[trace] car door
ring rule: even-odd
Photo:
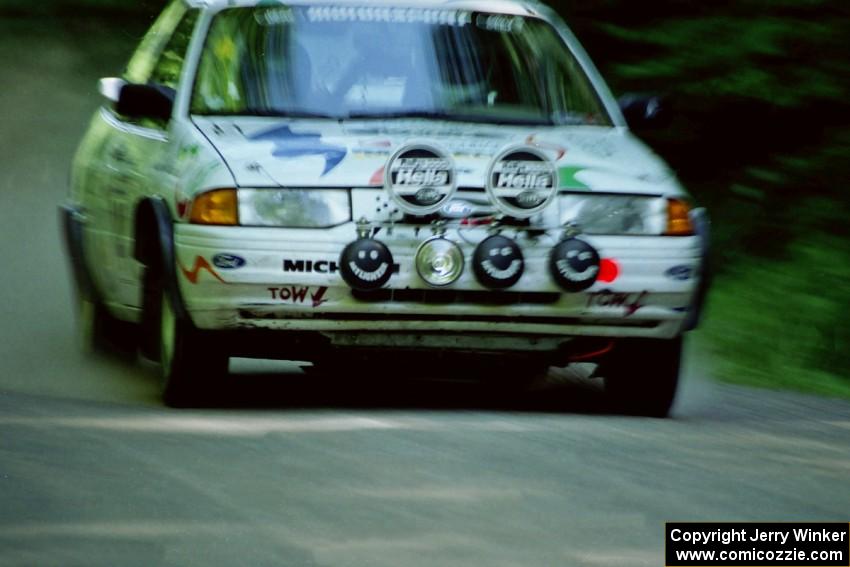
[[[136,207],[141,200],[166,188],[174,186],[172,121],[122,116],[113,109],[108,109],[106,115],[112,131],[104,150],[104,162],[109,173],[109,181],[104,191],[106,224],[104,232],[109,243],[104,247],[111,301],[123,305],[137,307],[141,305],[140,277],[141,267],[133,256]],[[131,59],[124,77],[128,83],[153,85],[176,92],[188,45],[200,10],[187,8],[182,0],[177,0],[166,8]]]

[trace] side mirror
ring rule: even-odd
[[[154,84],[147,85],[141,84],[124,83],[121,87],[119,95],[114,108],[118,114],[132,118],[147,118],[167,121],[171,118],[176,91],[168,87]]]
[[[619,106],[630,128],[636,129],[657,128],[669,125],[671,118],[668,101],[663,96],[638,94],[626,94],[618,99]]]
[[[106,100],[112,103],[117,103],[120,96],[121,90],[126,83],[123,79],[112,77],[100,78],[98,85],[98,91]]]

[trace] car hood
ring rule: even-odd
[[[290,186],[311,187],[359,187],[382,185],[384,165],[394,150],[408,142],[426,141],[451,153],[457,166],[458,185],[462,187],[483,187],[487,169],[494,156],[509,145],[530,144],[550,155],[559,169],[562,189],[588,190],[656,194],[676,193],[681,190],[664,162],[625,129],[584,126],[545,127],[493,125],[425,120],[300,120],[242,117],[194,117],[193,121],[206,138],[213,144],[231,171],[238,187]]]

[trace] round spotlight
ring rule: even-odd
[[[503,289],[512,286],[518,282],[524,271],[524,257],[518,244],[512,239],[499,235],[493,235],[480,242],[473,255],[473,269],[477,279],[481,285],[490,289]]]
[[[578,292],[590,288],[596,281],[600,272],[600,257],[596,249],[586,242],[577,238],[569,238],[562,241],[552,249],[549,260],[549,266],[551,274],[559,285],[568,292]]]
[[[463,272],[464,264],[463,254],[458,245],[442,237],[434,237],[427,240],[420,245],[416,253],[415,260],[416,269],[421,278],[429,285],[436,287],[446,286],[456,281]]]
[[[558,190],[559,182],[558,171],[553,162],[539,149],[528,146],[512,146],[500,152],[492,161],[487,172],[485,187],[490,199],[503,213],[516,218],[527,218],[541,212],[553,201]]]
[[[393,257],[387,246],[378,240],[367,238],[361,238],[348,244],[342,251],[339,262],[341,276],[346,283],[354,289],[364,291],[378,289],[387,283],[393,272]]]
[[[449,202],[456,189],[456,174],[454,162],[449,153],[433,145],[426,143],[411,143],[401,147],[390,157],[384,170],[384,185],[390,196],[402,210],[408,213],[421,216],[434,213]]]

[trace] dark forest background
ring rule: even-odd
[[[553,4],[573,29],[617,95],[632,92],[665,94],[672,114],[672,124],[662,129],[636,132],[675,168],[684,184],[711,213],[714,233],[712,262],[715,278],[703,330],[693,337],[707,353],[708,371],[722,379],[770,387],[784,387],[850,397],[850,180],[850,4],[844,0],[719,0],[712,2],[689,0],[567,2],[560,0]],[[81,33],[93,27],[107,27],[114,41],[102,49],[127,56],[162,5],[162,1],[121,2],[117,0],[0,0],[0,19],[58,23]]]

